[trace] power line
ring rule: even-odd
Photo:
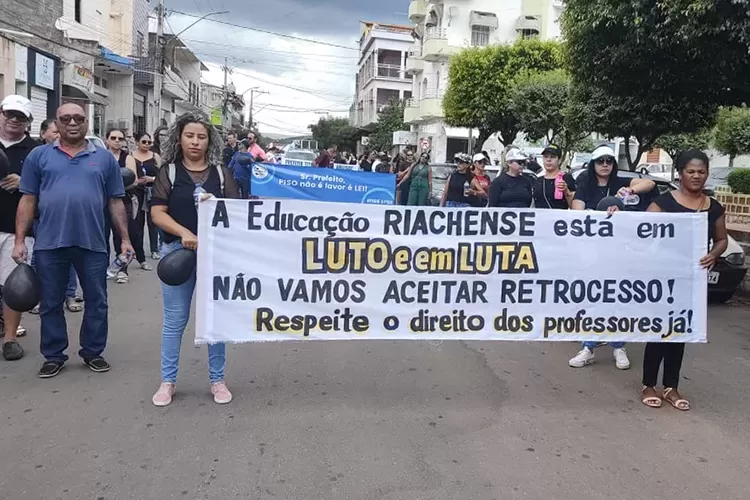
[[[327,95],[328,96],[337,96],[339,97],[346,96],[348,100],[353,98],[355,94],[346,94],[326,92],[313,89],[292,86],[266,80],[257,77],[257,76],[237,70],[234,71],[237,73],[252,78],[260,82],[265,84],[289,89],[303,93],[306,93],[315,96]]]
[[[279,51],[260,47],[214,42],[206,40],[184,38],[180,38],[184,42],[191,42],[219,46],[225,48],[238,48],[250,50],[254,52],[267,52],[273,54],[287,55],[296,57],[303,56],[307,56],[311,58],[324,58],[337,59],[358,60],[360,56],[345,56],[333,54],[327,54],[305,53],[299,52]]]
[[[310,43],[328,46],[349,50],[359,51],[359,49],[342,45],[311,39],[280,33],[270,31],[257,28],[251,27],[214,19],[205,19],[208,21],[229,26],[240,28],[271,35],[295,40]],[[201,16],[198,16],[180,11],[170,9],[169,11],[176,14],[194,18],[198,18]]]

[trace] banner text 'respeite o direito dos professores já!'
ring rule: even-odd
[[[707,223],[705,214],[617,213],[521,209],[458,209],[347,204],[290,200],[208,200],[200,204],[196,343],[296,340],[390,339],[556,341],[706,342],[707,274],[698,261],[707,251]]]

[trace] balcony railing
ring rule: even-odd
[[[438,27],[430,27],[426,29],[424,40],[447,40],[447,29]]]
[[[377,69],[377,77],[381,78],[394,79],[398,80],[405,79],[405,73],[400,65],[378,64]]]

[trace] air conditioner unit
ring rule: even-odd
[[[121,129],[122,130],[129,130],[130,128],[130,120],[124,119],[120,119],[117,123],[117,128]]]
[[[361,140],[361,144],[364,146],[368,146],[370,143],[370,138],[368,137],[362,137]]]

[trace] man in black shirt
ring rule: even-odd
[[[19,189],[23,164],[30,151],[37,146],[37,142],[25,133],[32,119],[30,101],[23,96],[9,95],[0,104],[0,149],[8,159],[7,174],[0,179],[0,283],[2,285],[17,265],[12,257],[16,231],[15,216],[21,196]],[[26,331],[20,324],[21,313],[10,309],[3,303],[4,336],[2,349],[5,360],[16,360],[21,358],[24,352],[17,340],[17,336],[23,336]],[[27,247],[31,247],[33,240],[27,236],[26,241]]]
[[[223,150],[223,163],[225,167],[228,167],[234,155],[238,150],[237,137],[234,132],[229,132],[227,136],[227,141],[225,146]]]

